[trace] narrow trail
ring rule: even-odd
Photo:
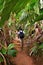
[[[17,55],[14,59],[15,64],[18,65],[35,65],[32,58],[26,54],[25,50],[21,51],[21,44],[20,40],[17,40],[17,39],[13,42],[16,43],[16,48],[18,51]]]
[[[15,58],[15,64],[18,65],[34,65],[33,60],[31,57],[27,56],[25,52],[21,51],[23,52],[18,52],[17,56]]]

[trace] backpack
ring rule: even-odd
[[[24,37],[24,33],[21,29],[21,31],[19,31],[19,38],[23,39]]]

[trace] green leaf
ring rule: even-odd
[[[7,50],[3,48],[2,47],[1,52],[2,54],[6,54]]]
[[[8,50],[14,48],[14,44],[10,44],[8,47]]]
[[[32,52],[35,52],[36,50],[36,46],[35,46],[31,48]]]
[[[39,49],[43,49],[43,42],[39,47]]]
[[[4,0],[0,0],[0,4],[3,4]]]
[[[28,2],[30,0],[8,0],[10,1],[5,0],[6,2],[1,15],[0,26],[4,26],[2,25],[4,24],[6,20],[8,20],[9,17],[11,12],[16,12],[17,13],[22,9],[23,9]],[[7,11],[6,12],[6,10],[7,10]]]
[[[16,50],[8,50],[7,54],[12,56],[15,57],[17,52]]]
[[[0,55],[0,63],[3,62],[3,59]]]

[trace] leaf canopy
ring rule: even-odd
[[[38,14],[38,18],[37,16],[34,21],[41,20],[43,19],[43,14],[41,15],[39,15],[39,0],[0,0],[0,14],[1,18],[0,23],[0,27],[4,25],[5,21],[8,20],[9,17],[11,12],[14,12],[18,15],[19,12],[22,12],[20,11],[24,9],[28,11],[29,9],[29,11],[34,10],[35,13]],[[41,17],[40,18],[40,16],[41,16]]]

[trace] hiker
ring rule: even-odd
[[[23,42],[24,36],[24,32],[21,27],[21,25],[18,30],[18,38],[20,38],[22,43],[22,47],[21,47],[23,50]]]

